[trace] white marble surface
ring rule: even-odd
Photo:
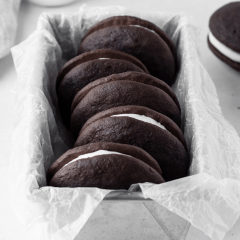
[[[40,7],[24,1],[21,6],[18,19],[19,26],[15,43],[17,44],[25,39],[36,29],[37,19],[42,12],[51,12],[55,13],[62,12],[72,12],[76,11],[78,7],[85,3],[90,6],[97,6],[120,5],[131,8],[143,10],[157,10],[167,12],[182,12],[186,13],[195,25],[199,27],[199,45],[201,58],[205,67],[209,73],[215,84],[219,98],[219,102],[224,116],[234,127],[240,136],[240,125],[238,120],[240,119],[240,73],[236,72],[216,58],[208,48],[206,40],[208,29],[208,24],[209,18],[214,11],[229,1],[223,0],[167,0],[169,1],[161,0],[120,0],[101,0],[103,1],[91,0],[85,1],[79,0],[71,5],[60,7],[50,8]],[[0,189],[2,190],[0,201],[0,240],[4,240],[21,239],[22,226],[18,221],[11,208],[9,200],[9,189],[6,181],[8,173],[9,159],[12,132],[14,131],[14,113],[12,109],[14,105],[13,86],[16,80],[16,73],[13,64],[12,56],[8,56],[0,60],[0,107],[1,111],[0,126],[1,135],[0,136],[0,152],[1,156],[0,175]],[[240,239],[240,220],[238,220],[234,227],[229,231],[224,240],[235,240]],[[186,240],[196,239],[199,240],[209,239],[200,232],[191,226]],[[146,232],[141,229],[139,224],[139,228],[140,234],[134,235],[135,228],[128,230],[128,234],[133,234],[133,239],[143,239]],[[89,239],[93,239],[94,231],[88,236],[87,224],[84,233]],[[112,234],[102,233],[105,239],[112,239]],[[115,238],[118,239],[130,239],[125,234],[123,238]],[[160,238],[153,234],[152,239],[158,239]],[[99,231],[94,235],[99,237]],[[112,222],[110,218],[109,223]]]

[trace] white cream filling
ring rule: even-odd
[[[111,59],[109,58],[99,58],[99,60],[104,59]]]
[[[137,120],[138,120],[148,123],[152,124],[161,128],[165,130],[167,130],[162,124],[151,118],[144,115],[134,114],[119,114],[117,115],[113,115],[110,117],[124,117],[124,116],[136,119]]]
[[[97,151],[81,155],[74,159],[69,162],[62,167],[65,167],[71,163],[82,159],[89,158],[96,156],[104,155],[115,154],[129,156],[129,155],[124,154],[112,151],[103,150],[99,150]]]
[[[212,34],[210,30],[209,33],[209,40],[210,42],[217,50],[230,59],[236,62],[240,62],[240,53],[238,53],[229,48],[215,38],[213,34]]]
[[[155,31],[142,26],[138,25],[131,25],[129,26],[134,26],[138,27],[143,28],[156,34],[157,34]]]

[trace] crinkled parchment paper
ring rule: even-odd
[[[109,191],[95,188],[60,188],[46,187],[46,179],[45,174],[48,168],[71,144],[71,138],[59,120],[55,87],[55,80],[58,72],[63,62],[75,56],[81,39],[88,28],[100,20],[115,15],[134,15],[151,21],[165,30],[177,47],[180,68],[176,83],[173,88],[180,102],[182,110],[182,124],[192,163],[190,168],[189,177],[159,185],[147,183],[140,185],[144,197],[152,199],[187,220],[196,227],[215,240],[222,240],[224,235],[233,225],[239,216],[240,210],[240,139],[231,125],[223,118],[219,105],[215,88],[207,72],[203,67],[198,55],[194,27],[189,23],[184,15],[170,15],[159,12],[143,13],[130,11],[121,7],[87,8],[83,6],[78,12],[72,15],[56,15],[44,14],[40,17],[37,29],[28,39],[12,49],[18,80],[15,90],[17,102],[15,110],[18,124],[13,140],[13,149],[10,168],[12,199],[15,211],[23,222],[34,235],[34,239],[73,239],[77,234],[95,209]]]

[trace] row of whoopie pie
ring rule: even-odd
[[[53,163],[47,173],[47,181],[50,186],[61,187],[97,187],[107,189],[128,189],[131,184],[137,183],[150,182],[159,184],[186,176],[188,172],[189,162],[186,143],[181,128],[181,110],[177,97],[169,86],[173,83],[176,75],[177,63],[176,51],[173,43],[162,30],[152,23],[135,17],[125,16],[118,16],[106,19],[96,24],[88,30],[81,42],[79,50],[79,55],[66,63],[61,70],[57,78],[56,85],[59,107],[63,122],[70,129],[76,141],[73,148],[69,150]]]

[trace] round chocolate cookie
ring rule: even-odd
[[[64,122],[68,125],[69,124],[71,104],[77,92],[87,85],[89,83],[97,79],[108,76],[115,73],[120,73],[128,71],[148,72],[144,65],[138,60],[132,56],[125,53],[107,49],[103,49],[86,53],[79,56],[71,60],[65,64],[59,75],[57,79],[57,91],[59,107],[60,112]]]
[[[162,127],[168,131],[176,137],[183,145],[186,151],[187,151],[187,146],[183,134],[181,130],[171,119],[164,115],[146,107],[139,106],[133,105],[128,105],[126,106],[122,106],[109,109],[98,113],[89,119],[84,125],[81,130],[81,133],[87,127],[94,122],[100,119],[117,115],[126,115],[130,114],[130,116],[134,116],[138,118],[148,122],[152,124],[156,124],[158,126]]]
[[[89,91],[95,87],[100,85],[106,83],[119,80],[124,80],[133,81],[150,85],[154,86],[164,91],[165,92],[171,97],[178,107],[181,112],[180,104],[175,94],[169,86],[164,82],[148,74],[144,73],[130,71],[128,72],[127,72],[116,74],[111,75],[107,77],[101,78],[90,83],[77,93],[72,103],[71,110],[72,113],[73,111],[80,101],[86,96]]]
[[[149,70],[150,74],[164,81],[168,84],[171,85],[175,79],[176,69],[176,51],[173,43],[162,30],[152,23],[138,18],[127,16],[116,16],[102,21],[98,23],[89,30],[84,37],[79,48],[79,54],[97,49],[112,49],[124,52],[132,55],[139,59],[147,68]]]
[[[71,149],[65,153],[57,160],[52,164],[47,173],[47,181],[50,186],[61,187],[97,187],[107,189],[128,189],[131,184],[147,182],[160,183],[165,182],[161,175],[161,170],[156,161],[147,153],[141,149],[133,146],[128,145],[104,142],[106,143],[94,143]]]
[[[71,131],[76,138],[82,127],[86,121],[99,112],[112,108],[119,106],[131,105],[144,106],[163,114],[171,118],[179,127],[181,124],[181,115],[179,110],[177,106],[172,99],[167,93],[156,87],[136,82],[130,81],[120,80],[122,81],[115,81],[106,83],[98,86],[90,90],[87,94],[76,107],[73,112],[71,116]]]
[[[168,181],[187,176],[189,165],[189,160],[185,149],[182,143],[172,133],[165,129],[152,123],[143,120],[133,115],[120,115],[118,116],[114,115],[109,117],[104,117],[93,122],[84,128],[81,132],[75,144],[75,147],[84,145],[89,143],[100,142],[112,142],[132,145],[140,147],[150,154],[159,164],[161,166],[163,178]]]
[[[146,67],[137,59],[128,54],[127,54],[117,51],[107,49],[103,50],[99,50],[91,51],[90,52],[79,55],[65,63],[61,70],[60,71],[57,77],[56,84],[56,86],[57,90],[61,82],[67,73],[71,71],[76,66],[89,61],[94,60],[101,58],[104,59],[105,58],[125,60],[130,62],[134,64],[143,70],[144,72],[149,73]]]
[[[150,30],[158,34],[166,43],[170,49],[174,57],[175,61],[176,64],[177,62],[177,56],[176,49],[173,43],[170,38],[166,35],[164,31],[151,22],[136,17],[130,16],[115,16],[103,20],[97,23],[89,29],[83,38],[82,41],[89,35],[94,32],[101,29],[106,28],[104,27],[123,25],[130,25],[141,26]]]
[[[222,7],[215,12],[213,14],[210,19],[209,24],[210,31],[208,37],[208,44],[213,53],[220,59],[236,70],[240,71],[240,2],[233,2],[228,4],[227,4]]]

